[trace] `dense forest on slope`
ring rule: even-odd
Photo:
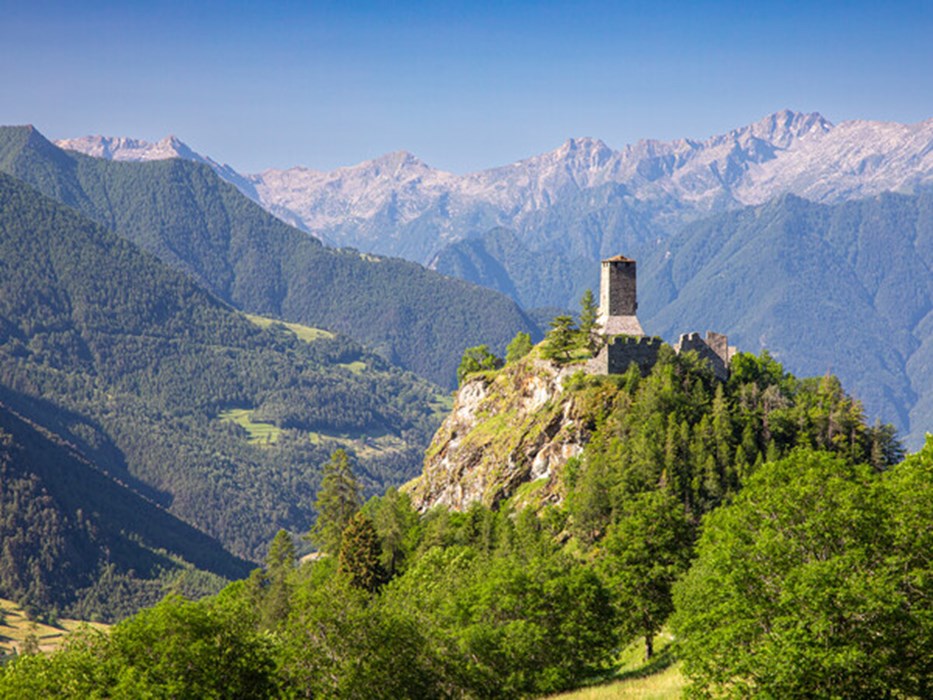
[[[337,445],[356,455],[364,487],[370,492],[411,477],[438,422],[437,388],[414,376],[395,369],[346,338],[321,332],[303,339],[281,324],[248,319],[133,244],[8,176],[0,174],[0,400],[75,446],[87,459],[242,556],[259,557],[278,528],[306,531],[313,519],[313,498],[321,464]],[[252,421],[275,429],[275,440],[250,441],[249,428],[224,419],[233,408],[248,412]]]
[[[729,334],[730,342],[753,353],[765,348],[797,373],[818,374],[833,371],[864,404],[869,415],[895,424],[915,449],[933,424],[933,392],[929,369],[933,362],[933,192],[911,196],[890,194],[826,207],[790,195],[765,205],[721,216],[691,225],[639,264],[639,312],[647,331],[670,337],[684,330],[710,328]]]
[[[33,615],[55,617],[61,614],[86,619],[118,620],[146,605],[153,605],[170,591],[195,597],[218,590],[228,580],[245,576],[249,563],[229,555],[217,541],[168,513],[125,484],[101,471],[69,443],[0,404],[0,543],[0,589],[5,597],[17,600]]]
[[[123,163],[96,159],[58,149],[31,127],[0,128],[0,169],[32,185],[41,192],[72,207],[150,251],[169,264],[185,272],[218,297],[246,311],[344,333],[364,343],[391,361],[441,385],[452,386],[460,351],[481,341],[501,350],[517,331],[530,331],[537,336],[537,329],[512,300],[489,290],[444,277],[412,263],[328,248],[269,214],[216,175],[207,165],[177,159],[145,163]]]
[[[433,257],[428,266],[439,272],[482,285],[508,295],[528,309],[560,304],[559,308],[574,307],[586,289],[595,289],[598,282],[598,264],[586,256],[576,256],[558,249],[537,250],[513,231],[498,227],[481,234],[449,244]],[[619,247],[606,258],[620,250],[632,250],[631,241],[628,247]]]
[[[377,698],[466,698],[531,697],[575,686],[611,672],[616,654],[631,640],[642,637],[650,654],[652,639],[674,610],[686,671],[700,694],[751,695],[869,696],[884,688],[896,697],[922,697],[932,682],[929,543],[933,446],[893,467],[902,454],[889,429],[877,431],[864,424],[859,408],[832,378],[798,380],[767,356],[740,355],[729,383],[718,383],[696,356],[665,354],[650,373],[585,379],[566,387],[592,409],[592,437],[584,454],[563,470],[561,500],[533,498],[533,485],[492,510],[476,502],[461,513],[437,507],[419,515],[406,495],[392,489],[360,507],[342,456],[333,456],[320,500],[343,507],[323,509],[340,536],[325,545],[325,556],[297,567],[292,539],[281,531],[270,548],[265,567],[211,599],[192,604],[173,597],[117,626],[109,636],[87,630],[56,655],[18,658],[0,671],[0,691],[74,697],[108,688],[132,695],[164,691],[199,696]],[[523,371],[519,361],[500,372]]]

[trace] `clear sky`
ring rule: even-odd
[[[914,122],[933,117],[933,2],[661,2],[352,2],[215,2],[200,0],[176,2],[0,0],[0,124],[33,123],[50,138],[96,134],[132,136],[152,140],[174,133],[198,151],[245,172],[296,165],[325,169],[351,164],[395,150],[409,150],[433,166],[460,173],[503,164],[552,149],[571,136],[597,136],[616,149],[642,138],[702,138],[740,126],[783,108],[820,112],[832,121],[875,119]]]

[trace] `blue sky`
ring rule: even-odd
[[[423,3],[337,2],[46,2],[42,0],[0,0],[0,124],[33,123],[51,139],[96,133],[154,139],[173,133],[201,152],[245,172],[299,164],[328,170],[396,150],[409,150],[434,166],[460,173],[499,165],[555,148],[570,136],[597,136],[616,149],[642,138],[702,138],[745,124],[782,108],[820,112],[833,121],[861,118],[913,122],[933,117],[933,2],[798,2],[427,2]]]

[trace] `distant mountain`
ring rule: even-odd
[[[500,351],[519,330],[540,337],[535,324],[507,297],[461,281],[450,279],[413,263],[363,254],[353,250],[333,250],[279,221],[241,195],[202,164],[177,159],[148,162],[112,162],[58,149],[32,128],[0,128],[0,171],[6,171],[123,235],[191,276],[220,298],[246,311],[345,333],[370,346],[392,362],[448,387],[452,386],[463,349],[484,342]]]
[[[253,199],[259,198],[249,179],[242,176],[228,165],[219,163],[196,152],[172,134],[155,143],[143,140],[125,137],[110,137],[95,135],[55,141],[55,145],[62,149],[79,152],[92,157],[117,161],[140,162],[171,159],[175,158],[189,160],[207,165],[213,169],[222,177],[236,186]]]
[[[244,557],[260,559],[278,528],[301,532],[310,528],[320,467],[337,446],[353,455],[359,477],[368,493],[405,480],[418,471],[423,450],[439,422],[444,397],[435,386],[393,367],[347,338],[241,314],[153,256],[87,218],[9,176],[0,173],[0,400],[6,409],[48,432],[88,463]],[[123,524],[129,538],[141,526],[128,521]],[[93,503],[82,507],[91,518]]]
[[[654,254],[639,261],[639,314],[647,332],[674,340],[681,331],[715,329],[729,334],[730,342],[747,351],[768,350],[796,373],[816,375],[834,372],[865,405],[869,415],[893,423],[905,434],[912,449],[920,446],[925,432],[933,430],[933,214],[933,190],[914,195],[883,194],[868,199],[832,205],[816,204],[789,194],[767,204],[716,216],[688,226],[679,234],[658,245]]]
[[[928,219],[921,215],[933,184],[933,118],[913,125],[853,120],[834,125],[820,115],[783,110],[750,125],[705,140],[643,141],[616,151],[596,139],[571,139],[557,150],[503,167],[462,176],[434,170],[409,154],[399,153],[326,174],[299,168],[249,176],[263,205],[287,209],[300,217],[305,227],[326,239],[428,261],[432,268],[506,293],[526,307],[575,308],[584,290],[597,288],[599,258],[622,252],[640,260],[641,316],[647,330],[671,337],[684,330],[714,328],[729,332],[744,349],[770,348],[797,375],[835,371],[865,402],[869,414],[897,424],[917,447],[924,431],[933,425],[933,395],[928,399],[925,362],[932,322],[923,312],[930,266],[921,253],[930,235]],[[854,268],[859,251],[874,250],[874,266]],[[730,267],[717,267],[732,250],[742,250]],[[887,191],[908,197],[884,198]],[[813,199],[815,210],[798,198]],[[901,214],[883,214],[891,206]]]
[[[571,139],[554,151],[501,167],[461,176],[433,169],[409,153],[396,153],[327,173],[299,167],[244,176],[249,186],[234,182],[271,212],[332,243],[432,264],[440,271],[457,274],[464,251],[444,249],[464,239],[481,237],[496,226],[512,230],[528,251],[560,260],[583,276],[582,265],[670,234],[684,223],[718,212],[762,203],[787,192],[828,204],[890,191],[909,192],[933,183],[933,119],[912,125],[855,120],[834,125],[817,113],[806,114],[783,110],[750,125],[701,141],[684,139],[668,142],[645,140],[616,151],[597,139]],[[576,304],[579,288],[557,289],[542,299],[532,287],[512,279],[513,297],[527,307]],[[466,276],[468,280],[501,289],[491,278]],[[528,264],[522,261],[498,260],[503,269]],[[67,147],[92,151],[71,140]]]

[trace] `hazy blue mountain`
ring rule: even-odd
[[[497,168],[457,176],[431,167],[410,153],[397,152],[326,173],[303,167],[236,176],[171,138],[155,144],[95,137],[60,142],[63,146],[106,158],[144,159],[175,157],[205,161],[271,212],[328,242],[423,262],[434,261],[441,271],[462,271],[467,279],[499,289],[514,287],[514,297],[527,307],[547,305],[566,307],[576,302],[577,292],[555,286],[543,299],[527,280],[498,280],[456,260],[472,254],[458,242],[483,236],[496,226],[512,230],[531,256],[550,258],[576,270],[573,278],[584,276],[591,263],[622,250],[631,253],[638,245],[672,233],[685,223],[791,193],[822,203],[836,203],[891,191],[912,192],[933,182],[933,119],[912,125],[856,120],[833,124],[820,115],[781,110],[758,121],[703,140],[681,139],[667,142],[643,140],[616,150],[595,138],[572,138],[555,150]],[[528,260],[496,259],[504,270],[526,267]]]
[[[681,233],[664,242],[639,264],[639,312],[647,332],[673,339],[683,331],[713,329],[728,333],[731,341],[745,351],[767,349],[797,375],[836,373],[864,403],[869,415],[893,423],[908,436],[911,447],[918,447],[925,431],[933,430],[933,383],[929,382],[933,326],[933,194],[925,192],[913,196],[884,194],[869,199],[827,206],[788,195],[762,206],[717,216],[686,227]]]
[[[43,193],[77,209],[187,273],[220,298],[247,311],[345,333],[369,345],[391,361],[445,386],[453,386],[461,352],[467,347],[484,342],[501,351],[518,330],[538,336],[537,328],[512,300],[490,290],[448,278],[413,263],[327,247],[276,219],[222,180],[205,164],[179,159],[144,162],[116,162],[60,150],[30,127],[0,129],[0,169],[31,184]]]

